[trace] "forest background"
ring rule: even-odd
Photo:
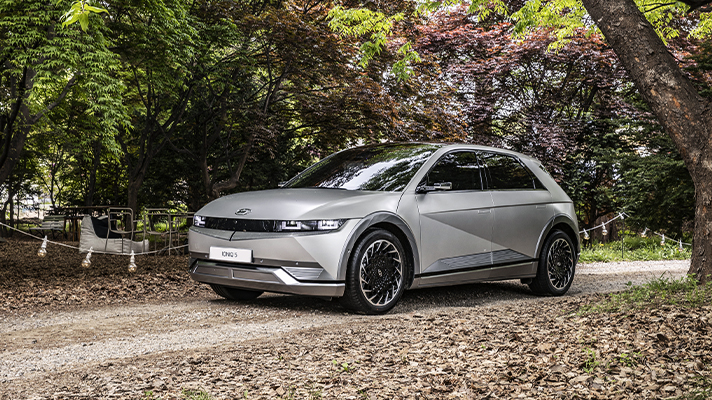
[[[601,216],[626,210],[632,227],[645,227],[677,237],[694,229],[694,187],[680,155],[642,99],[616,57],[600,35],[574,31],[564,47],[549,49],[556,37],[546,28],[524,37],[513,37],[514,22],[498,13],[467,13],[464,5],[415,16],[413,2],[392,0],[378,9],[410,16],[394,25],[393,39],[364,69],[359,38],[341,37],[329,27],[332,2],[302,0],[280,1],[103,1],[106,12],[92,13],[79,25],[63,26],[62,19],[73,1],[5,0],[0,5],[0,175],[1,223],[13,222],[16,201],[41,194],[48,196],[53,206],[125,204],[135,209],[161,205],[194,211],[218,196],[240,191],[273,188],[323,156],[349,146],[382,141],[459,141],[510,148],[539,158],[576,203],[581,228],[591,228]],[[700,12],[666,18],[666,24],[682,34],[667,41],[667,46],[704,97],[712,97],[712,45],[686,35],[686,26],[693,26]],[[406,81],[393,72],[403,41],[409,41],[422,58]],[[370,2],[339,3],[346,7],[368,7]]]

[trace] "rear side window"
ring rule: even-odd
[[[425,178],[425,185],[431,186],[435,183],[439,183],[452,182],[452,190],[482,190],[482,185],[481,172],[482,166],[474,152],[454,152],[443,155]]]
[[[481,156],[487,166],[489,175],[488,186],[490,190],[511,190],[534,189],[542,189],[544,188],[535,176],[529,172],[519,160],[512,156],[502,154],[483,152]]]

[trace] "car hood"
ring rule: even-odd
[[[305,220],[361,218],[377,211],[386,211],[395,212],[402,193],[398,192],[383,192],[314,188],[301,188],[297,189],[279,189],[239,193],[226,196],[210,202],[195,214],[210,217],[251,219],[260,220]],[[249,213],[237,216],[236,211],[249,208]]]

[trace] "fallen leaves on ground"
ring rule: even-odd
[[[706,305],[692,309],[668,305],[653,309],[636,309],[621,313],[575,313],[580,307],[601,300],[601,294],[576,297],[526,299],[495,306],[451,308],[444,311],[398,314],[367,318],[357,325],[340,325],[311,329],[267,340],[257,340],[188,352],[171,352],[119,360],[112,360],[40,376],[33,383],[9,381],[1,398],[114,398],[139,399],[149,390],[162,399],[180,398],[182,389],[202,389],[217,398],[393,399],[494,398],[551,399],[671,399],[711,387],[710,366],[712,362],[712,306]],[[139,258],[137,262],[142,272],[132,276],[126,270],[127,258],[97,255],[90,270],[79,268],[83,255],[53,249],[45,260],[34,256],[38,243],[13,242],[0,248],[2,309],[9,310],[130,301],[199,295],[207,290],[186,278],[186,256]]]
[[[357,326],[340,325],[310,330],[271,340],[250,341],[228,347],[186,353],[174,352],[149,357],[100,363],[91,372],[69,371],[44,377],[48,392],[33,393],[53,398],[74,397],[138,398],[148,389],[162,399],[178,398],[182,389],[202,389],[218,398],[326,398],[407,399],[416,398],[631,399],[664,399],[693,392],[710,379],[712,306],[692,310],[671,306],[656,310],[638,310],[631,314],[589,314],[581,316],[571,313],[581,305],[595,301],[598,295],[575,298],[517,301],[505,306],[461,309],[446,313],[390,315],[369,319]],[[58,380],[66,387],[59,390],[51,385]]]
[[[155,255],[136,256],[137,273],[128,272],[129,256],[123,255],[92,254],[90,268],[84,268],[80,265],[86,256],[73,249],[51,244],[47,248],[47,256],[43,258],[36,256],[41,241],[11,239],[0,246],[0,311],[13,312],[31,309],[71,307],[87,305],[115,304],[116,303],[212,295],[212,291],[205,285],[201,285],[190,279],[187,273],[188,255],[159,256]],[[77,242],[66,242],[66,244],[76,246]]]

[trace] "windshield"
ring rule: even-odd
[[[286,184],[284,188],[308,188],[313,187],[373,191],[402,191],[418,170],[439,146],[428,144],[387,144],[349,149],[332,155],[312,166],[298,175]]]

